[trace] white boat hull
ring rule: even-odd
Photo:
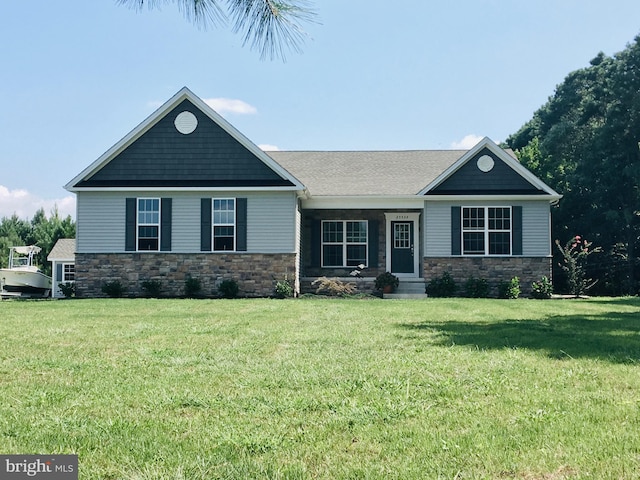
[[[0,282],[3,290],[10,293],[27,294],[49,296],[51,290],[52,284],[51,278],[38,271],[32,271],[17,269],[6,269],[0,269]]]

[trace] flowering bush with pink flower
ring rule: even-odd
[[[594,253],[598,253],[603,250],[599,247],[592,248],[592,243],[583,238],[577,234],[562,247],[558,239],[555,242],[562,256],[562,262],[558,265],[567,273],[569,289],[570,293],[577,297],[583,295],[592,287],[597,283],[598,279],[587,278],[586,273],[586,264],[588,256]]]

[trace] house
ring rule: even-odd
[[[62,283],[75,283],[75,251],[76,239],[58,239],[58,240],[47,257],[47,261],[52,262],[52,298],[60,298],[64,296],[59,286]]]
[[[347,277],[356,265],[364,264],[367,287],[378,274],[389,270],[406,282],[424,282],[448,272],[460,282],[472,276],[484,278],[493,284],[519,276],[525,295],[532,281],[551,275],[551,206],[562,197],[521,165],[514,156],[486,137],[470,150],[461,151],[264,152],[185,87],[64,187],[77,194],[76,295],[100,296],[103,283],[119,279],[130,294],[140,294],[143,280],[160,280],[165,294],[181,295],[187,277],[199,278],[205,293],[211,294],[222,279],[236,279],[244,296],[271,296],[275,282],[286,278],[294,283],[297,291],[309,291],[311,282],[320,276]]]

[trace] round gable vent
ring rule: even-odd
[[[482,155],[477,161],[477,168],[483,172],[487,173],[488,172],[492,170],[494,166],[494,161],[492,157],[488,155]]]
[[[175,119],[174,124],[177,130],[181,133],[186,135],[192,133],[196,129],[198,122],[196,116],[192,113],[188,111],[182,111]]]

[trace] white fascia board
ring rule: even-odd
[[[425,198],[412,195],[407,196],[397,196],[393,197],[377,196],[312,196],[306,199],[302,198],[301,203],[302,209],[392,209],[403,208],[420,209],[424,208],[424,204]]]
[[[454,202],[477,201],[499,201],[503,202],[520,201],[541,201],[551,203],[555,203],[562,198],[562,195],[557,194],[555,195],[441,195],[425,196],[421,197],[423,201],[430,202]]]
[[[487,148],[499,158],[535,187],[543,191],[551,197],[557,197],[556,200],[562,197],[527,169],[516,159],[511,156],[488,137],[485,137],[428,185],[417,194],[424,195],[434,189],[448,178],[484,148]]]
[[[138,192],[142,191],[147,192],[192,192],[196,191],[207,192],[250,191],[255,192],[268,191],[266,192],[281,191],[291,191],[304,192],[295,186],[253,187],[178,187],[143,187],[129,186],[127,187],[79,187],[72,190],[74,192],[85,192],[89,191],[96,192]]]
[[[278,174],[294,184],[295,190],[301,190],[305,188],[302,183],[235,128],[201,99],[185,86],[172,97],[118,142],[63,187],[70,192],[81,191],[73,186],[98,171],[112,159],[139,138],[177,105],[184,100],[188,99],[210,118],[252,153]]]

